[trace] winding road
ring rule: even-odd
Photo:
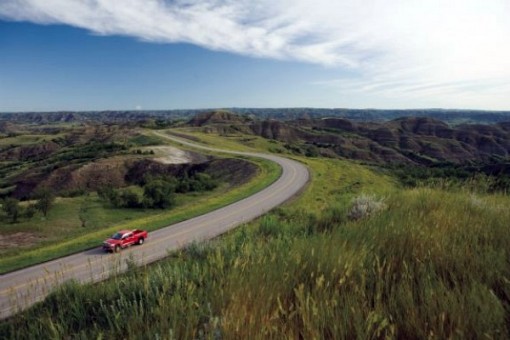
[[[267,154],[229,151],[198,145],[185,140],[157,132],[160,137],[185,145],[210,151],[262,158],[278,163],[282,168],[282,173],[279,179],[271,185],[255,194],[242,200],[206,214],[151,232],[147,241],[143,246],[135,246],[115,254],[107,254],[99,247],[6,274],[0,276],[0,319],[8,317],[42,300],[56,287],[66,281],[72,279],[84,283],[96,282],[104,280],[113,274],[125,271],[130,261],[140,265],[146,264],[165,258],[170,251],[180,248],[192,242],[211,239],[228,231],[263,214],[293,197],[305,186],[309,179],[308,169],[300,163],[289,159]]]

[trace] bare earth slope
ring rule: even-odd
[[[73,279],[82,283],[101,281],[113,274],[127,270],[128,262],[140,265],[156,261],[167,256],[169,251],[182,247],[194,241],[213,238],[263,214],[269,210],[283,203],[298,193],[308,181],[309,175],[307,168],[298,162],[281,157],[265,154],[234,152],[199,146],[181,139],[161,134],[162,137],[187,145],[207,150],[267,159],[278,163],[282,168],[282,175],[278,180],[265,189],[249,197],[230,205],[198,217],[172,225],[151,233],[148,241],[142,247],[136,246],[114,255],[103,253],[101,249],[97,248],[0,276],[0,318],[5,318],[43,299],[57,286],[68,280]]]

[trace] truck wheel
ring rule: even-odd
[[[138,241],[138,245],[142,245],[144,242],[144,238],[140,238]]]
[[[120,246],[117,245],[116,247],[115,245],[114,252],[118,253],[120,250]]]

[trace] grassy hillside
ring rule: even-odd
[[[100,245],[103,239],[120,229],[143,228],[150,231],[197,216],[239,200],[265,188],[279,177],[281,170],[278,165],[268,161],[255,159],[248,162],[258,168],[254,176],[246,173],[249,177],[229,184],[225,182],[211,192],[176,194],[176,205],[169,210],[133,209],[113,208],[97,197],[97,193],[86,193],[80,196],[67,198],[58,197],[47,217],[43,217],[39,212],[32,219],[21,216],[18,223],[10,223],[4,212],[0,210],[0,246],[0,274]],[[155,143],[155,137],[149,136],[137,137],[139,144]],[[229,169],[216,169],[216,171],[224,172]],[[22,206],[26,206],[30,202],[22,202]]]
[[[281,170],[271,162],[263,161],[257,161],[259,168],[259,172],[255,178],[241,186],[234,188],[221,187],[209,193],[192,193],[179,197],[177,206],[169,210],[154,211],[141,209],[110,209],[99,202],[94,194],[87,204],[90,210],[85,213],[90,217],[88,228],[81,228],[79,219],[80,211],[83,202],[87,198],[64,199],[57,203],[48,220],[42,221],[38,225],[31,222],[22,223],[11,227],[13,229],[27,231],[34,229],[47,235],[48,240],[27,250],[23,248],[3,253],[0,259],[0,273],[3,273],[94,247],[99,245],[104,238],[121,229],[143,228],[150,231],[200,215],[239,200],[261,190],[277,179]],[[26,225],[26,230],[22,227]]]
[[[467,191],[426,188],[402,188],[391,178],[349,161],[311,158],[305,160],[312,170],[312,181],[301,197],[256,221],[212,242],[194,245],[173,254],[169,259],[145,268],[132,268],[128,273],[99,284],[82,286],[70,283],[30,310],[0,324],[0,333],[9,338],[58,338],[73,337],[96,338],[293,338],[508,338],[510,334],[510,267],[509,196],[476,194]]]

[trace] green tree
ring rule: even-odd
[[[2,203],[2,209],[11,219],[11,223],[16,223],[20,213],[21,209],[19,205],[19,201],[17,199],[11,198],[6,198]]]
[[[175,193],[175,187],[173,184],[160,179],[156,179],[158,180],[153,180],[146,184],[144,188],[144,206],[152,208],[159,208],[163,209],[171,207],[175,204],[174,191]]]
[[[206,191],[212,190],[217,187],[217,181],[214,180],[209,174],[203,173],[196,173],[194,177],[200,184],[200,186],[201,190]]]
[[[36,207],[43,214],[45,218],[46,217],[49,210],[50,210],[54,203],[55,199],[55,197],[52,191],[48,188],[41,188],[36,191],[34,197],[37,200]]]
[[[97,193],[99,197],[103,200],[108,202],[113,206],[117,208],[122,207],[123,203],[121,199],[119,191],[114,189],[110,186],[108,186],[98,189]]]
[[[138,194],[138,193],[133,190],[129,189],[125,189],[127,190],[122,191],[120,195],[120,199],[122,203],[122,207],[129,208],[139,208],[142,206],[140,198]]]

